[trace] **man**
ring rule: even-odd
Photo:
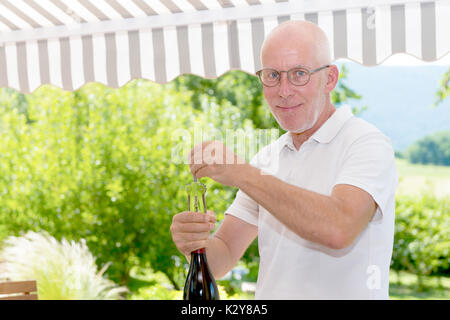
[[[263,84],[263,92],[272,113],[286,133],[273,143],[261,150],[249,164],[242,161],[219,141],[205,142],[191,150],[191,171],[196,178],[209,177],[222,184],[239,188],[236,198],[226,212],[225,218],[213,236],[208,233],[214,228],[214,213],[207,214],[184,212],[175,215],[171,227],[172,237],[177,247],[188,259],[191,251],[205,246],[209,264],[215,277],[223,277],[237,262],[254,239],[258,236],[260,263],[255,299],[388,299],[389,269],[393,246],[395,195],[398,180],[394,160],[394,153],[389,139],[372,125],[353,116],[349,107],[334,108],[329,97],[338,80],[339,71],[331,62],[328,40],[323,31],[314,24],[302,21],[290,21],[280,25],[269,34],[263,45],[261,59],[263,68],[258,74]],[[221,162],[221,158],[235,160],[232,164]]]

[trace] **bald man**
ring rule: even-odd
[[[233,268],[253,240],[258,237],[260,263],[255,299],[388,299],[390,258],[392,254],[394,227],[395,195],[398,180],[391,141],[372,125],[354,116],[347,105],[336,109],[329,96],[337,84],[339,73],[338,68],[331,64],[329,44],[325,33],[313,23],[290,20],[280,25],[266,37],[261,54],[262,70],[256,72],[263,85],[264,96],[274,117],[286,133],[277,140],[259,151],[250,163],[245,163],[219,141],[207,141],[191,150],[191,171],[196,178],[209,177],[222,184],[239,188],[236,198],[225,213],[225,217],[213,236],[209,232],[214,229],[215,215],[211,211],[207,214],[182,212],[174,216],[171,227],[172,237],[178,249],[189,259],[191,251],[205,247],[209,264],[215,277],[220,278]],[[223,155],[223,159],[234,159],[233,163],[217,161],[217,154]]]

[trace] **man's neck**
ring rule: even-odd
[[[325,123],[331,116],[336,110],[335,106],[329,102],[321,114],[320,114],[318,119],[312,128],[309,129],[300,133],[298,133],[290,132],[294,145],[297,150],[299,150],[302,144],[306,141]]]

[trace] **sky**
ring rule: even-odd
[[[367,67],[348,60],[339,60],[335,62],[339,67],[344,63],[349,72],[345,82],[349,87],[362,96],[362,100],[350,101],[350,104],[358,107],[367,106],[367,110],[359,116],[376,126],[391,139],[395,150],[403,151],[410,145],[424,136],[443,130],[450,130],[450,97],[436,107],[432,106],[436,99],[435,94],[439,86],[439,81],[450,66],[450,54],[447,54],[444,58],[434,62],[424,62],[409,55],[403,54],[399,54],[389,57],[382,65]]]

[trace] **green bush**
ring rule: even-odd
[[[442,198],[436,198],[434,195],[425,193],[420,197],[397,195],[396,202],[396,211],[395,234],[392,263],[391,267],[395,270],[407,270],[417,275],[420,281],[422,276],[426,276],[432,274],[448,274],[450,263],[450,221],[449,217],[450,209],[450,197]]]
[[[118,90],[107,88],[98,84],[90,84],[75,92],[66,92],[50,87],[42,87],[28,97],[6,90],[0,91],[0,172],[0,232],[3,236],[14,235],[27,230],[46,231],[57,239],[64,237],[70,240],[85,240],[101,266],[112,263],[107,272],[110,277],[121,284],[127,284],[131,267],[149,262],[155,270],[163,270],[177,287],[183,283],[184,265],[178,261],[185,261],[173,244],[169,231],[172,215],[186,209],[185,184],[192,179],[187,165],[172,160],[172,147],[176,142],[173,133],[180,128],[190,131],[195,126],[212,126],[222,128],[235,128],[242,125],[237,119],[233,121],[231,115],[237,112],[233,106],[217,106],[207,96],[201,101],[210,107],[208,112],[196,112],[190,108],[190,93],[174,91],[169,85],[165,87],[146,81],[135,81]],[[233,193],[231,189],[209,183],[210,209],[223,212]],[[12,102],[21,100],[22,109]]]

